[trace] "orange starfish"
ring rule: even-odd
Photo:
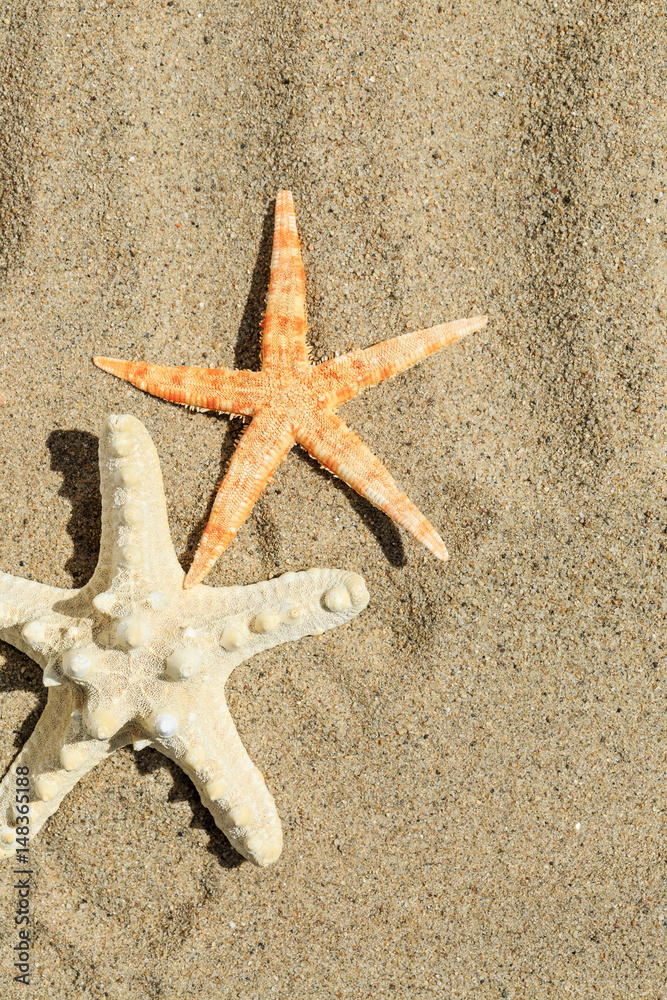
[[[251,417],[220,487],[184,586],[191,589],[203,578],[235,536],[276,469],[296,441],[320,463],[404,527],[441,560],[448,559],[447,549],[435,529],[399,488],[388,471],[361,440],[333,411],[361,390],[391,377],[445,346],[485,326],[486,316],[456,321],[397,337],[311,367],[306,341],[305,274],[301,257],[292,193],[281,190],[276,199],[274,240],[266,312],[262,325],[262,366],[260,372],[194,367],[170,367],[96,357],[94,364],[154,395],[184,405]]]

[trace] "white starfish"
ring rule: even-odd
[[[99,562],[91,580],[80,590],[64,590],[0,573],[0,637],[30,655],[43,669],[49,700],[33,733],[0,785],[0,857],[8,857],[25,846],[23,833],[28,826],[32,838],[78,780],[114,750],[131,742],[137,750],[150,744],[178,763],[193,780],[205,805],[236,850],[260,867],[276,860],[282,849],[282,827],[272,796],[241,743],[225,701],[224,684],[236,665],[263,649],[346,623],[365,607],[369,598],[363,579],[353,572],[318,568],[245,587],[211,588],[201,584],[184,591],[184,573],[175,555],[169,531],[161,472],[156,450],[143,424],[130,415],[108,417],[100,441],[102,528]]]

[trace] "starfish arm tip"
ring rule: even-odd
[[[96,356],[92,358],[93,364],[101,370],[109,374],[118,375],[117,366],[123,363],[116,359],[110,358],[108,357]]]
[[[273,797],[268,790],[263,775],[250,759],[239,737],[226,706],[218,714],[215,733],[208,727],[209,738],[202,741],[201,732],[194,732],[184,739],[179,753],[175,754],[167,748],[165,752],[179,763],[198,789],[202,802],[211,813],[217,826],[241,855],[259,867],[264,867],[274,862],[280,855],[283,843],[282,826]]]
[[[190,569],[183,578],[183,590],[191,590],[198,586],[201,581],[208,571],[208,569],[203,572],[193,572],[194,567],[192,565]]]
[[[466,319],[455,321],[450,325],[455,328],[458,327],[460,331],[458,337],[464,337],[480,330],[486,326],[488,322],[488,315],[484,314],[482,315],[474,316]],[[443,324],[444,328],[450,324]]]
[[[102,498],[102,536],[100,546],[100,561],[90,589],[98,595],[123,579],[150,581],[155,590],[182,580],[183,572],[174,552],[168,523],[162,475],[157,451],[144,425],[131,414],[112,414],[105,420],[100,438],[100,474]]]
[[[418,541],[422,542],[429,551],[437,558],[444,563],[450,560],[449,552],[445,544],[437,533],[433,532],[435,538],[426,539],[416,536]]]

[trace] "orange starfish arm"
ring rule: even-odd
[[[307,328],[305,297],[305,273],[301,257],[293,198],[290,192],[280,191],[276,197],[275,222],[270,278],[265,316],[262,322],[262,370],[269,371],[278,369],[296,374],[309,370],[308,350],[305,337]]]
[[[252,415],[259,401],[258,392],[262,387],[262,373],[193,367],[175,367],[159,366],[143,362],[132,362],[101,357],[96,357],[92,359],[99,368],[129,382],[153,395],[176,403],[230,413]]]
[[[296,431],[296,439],[320,464],[328,469],[411,533],[435,555],[442,560],[449,559],[446,546],[434,528],[400,489],[386,468],[353,431],[334,413],[321,411]]]
[[[326,362],[313,369],[308,380],[313,392],[320,394],[325,398],[328,405],[336,406],[350,399],[362,389],[379,383],[407,369],[431,354],[485,326],[487,322],[486,315],[439,325],[428,329],[412,332]]]
[[[265,411],[256,416],[245,431],[233,455],[214,502],[208,523],[203,533],[192,564],[184,582],[184,588],[192,588],[203,578],[233,539],[267,484],[278,465],[285,457],[294,443],[294,437],[290,423],[284,414]]]

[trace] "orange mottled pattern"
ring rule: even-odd
[[[310,368],[306,338],[307,324],[305,290],[305,273],[301,256],[293,198],[290,192],[280,191],[276,199],[275,222],[270,278],[265,316],[262,322],[263,327],[261,350],[263,370],[268,372],[302,374]]]
[[[260,372],[194,367],[173,367],[95,357],[95,365],[154,395],[181,404],[251,417],[219,488],[210,517],[184,584],[187,589],[199,583],[234,537],[277,468],[295,442],[301,445],[321,464],[401,525],[440,559],[448,559],[447,548],[435,529],[401,490],[383,464],[333,410],[366,388],[409,368],[427,356],[485,326],[486,316],[456,321],[400,336],[315,366],[309,365],[306,332],[305,280],[292,194],[281,190],[277,195],[270,282],[261,340],[262,367]]]

